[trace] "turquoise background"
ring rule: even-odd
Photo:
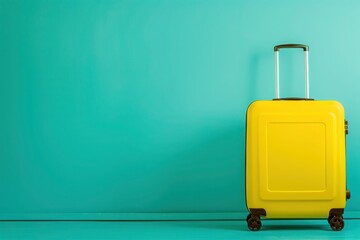
[[[65,1],[25,0],[0,0],[0,219],[218,219],[245,217],[244,184],[245,113],[248,105],[256,99],[270,99],[274,97],[274,65],[273,46],[282,43],[304,43],[310,45],[310,96],[319,99],[335,99],[343,103],[350,126],[347,144],[348,187],[352,192],[352,199],[348,202],[347,217],[360,217],[359,156],[360,142],[356,140],[360,133],[359,95],[360,81],[360,2],[354,0],[342,1],[282,1],[158,0],[105,1],[87,0]],[[303,56],[301,50],[283,50],[281,54],[281,96],[303,96]]]

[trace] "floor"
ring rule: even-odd
[[[25,239],[30,240],[35,239],[39,240],[44,239],[148,239],[235,239],[237,240],[242,239],[360,239],[360,219],[356,220],[346,219],[344,231],[336,232],[332,231],[328,225],[326,220],[263,220],[263,228],[258,232],[249,232],[244,220],[240,221],[134,221],[130,222],[122,221],[0,221],[0,240],[13,239]]]

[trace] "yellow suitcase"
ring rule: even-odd
[[[247,110],[246,125],[246,202],[249,214],[247,218],[248,228],[254,231],[261,229],[261,217],[272,218],[327,218],[332,229],[337,231],[343,229],[344,225],[343,214],[347,199],[350,198],[350,192],[346,190],[345,138],[347,132],[347,123],[345,119],[343,106],[338,101],[318,101],[309,98],[308,57],[308,46],[299,44],[287,44],[274,46],[275,54],[275,86],[276,98],[272,100],[261,100],[251,103]],[[303,48],[305,56],[305,98],[279,98],[279,50],[283,48]]]

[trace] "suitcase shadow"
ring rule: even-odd
[[[258,232],[253,232],[248,229],[247,225],[244,220],[231,220],[227,221],[210,221],[185,223],[187,228],[198,228],[215,229],[229,231],[235,231],[246,232],[250,234],[255,234]],[[296,225],[290,224],[282,224],[274,225],[276,224],[269,225],[265,222],[259,232],[259,233],[264,232],[279,231],[277,232],[286,231],[293,231],[297,232],[302,231],[311,231],[334,232],[330,228],[327,223],[321,224],[300,224]]]
[[[324,225],[312,225],[308,224],[292,225],[288,225],[284,224],[280,225],[263,225],[260,231],[265,231],[284,230],[294,230],[299,231],[304,230],[302,231],[317,230],[328,231],[332,231],[328,225],[324,223]]]
[[[252,233],[256,233],[249,230],[245,221],[246,220],[232,220],[230,221],[202,221],[200,222],[196,221],[191,223],[187,222],[183,223],[187,227],[198,228],[215,229],[233,231],[238,231]],[[326,231],[333,232],[330,227],[326,223],[322,224],[297,224],[299,225],[291,224],[274,224],[270,223],[270,224],[263,220],[263,224],[261,230],[258,232],[269,231]]]

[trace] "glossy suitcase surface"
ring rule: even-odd
[[[347,196],[346,185],[345,138],[347,127],[345,123],[344,108],[338,101],[320,101],[309,99],[308,86],[308,70],[307,57],[308,47],[304,45],[280,45],[275,47],[276,77],[276,99],[272,100],[256,101],[249,105],[247,112],[246,143],[246,199],[247,207],[250,213],[247,220],[250,230],[259,230],[261,226],[260,216],[265,216],[269,218],[328,218],[329,223],[333,230],[341,230],[344,226],[342,215]],[[278,54],[279,48],[298,47],[305,49],[305,81],[306,97],[301,99],[279,99],[278,68]]]

